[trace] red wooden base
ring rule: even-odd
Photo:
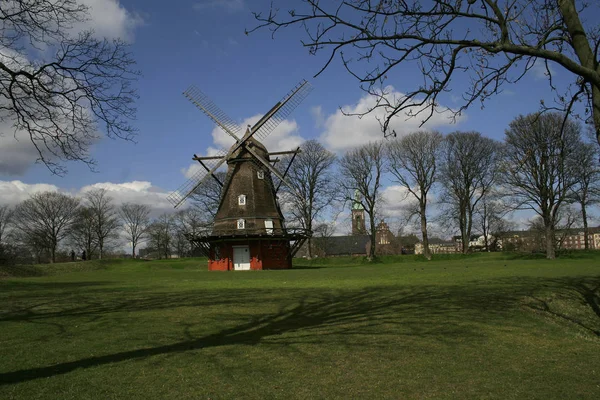
[[[278,240],[260,239],[258,240],[248,240],[222,241],[211,243],[210,257],[208,263],[208,269],[211,271],[222,271],[235,270],[233,257],[234,251],[234,246],[248,246],[250,254],[250,270],[287,269],[292,269],[289,240]]]

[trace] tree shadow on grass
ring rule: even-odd
[[[137,311],[185,306],[203,307],[209,304],[226,307],[255,301],[259,304],[277,301],[282,305],[277,312],[259,314],[247,322],[200,337],[192,337],[189,324],[181,323],[187,338],[175,343],[129,350],[52,365],[0,373],[0,385],[7,385],[64,374],[77,370],[160,355],[172,354],[230,345],[267,345],[288,346],[299,343],[324,344],[329,340],[337,344],[341,338],[348,338],[342,345],[359,346],[369,345],[360,337],[380,335],[383,341],[390,337],[411,336],[430,339],[457,346],[474,341],[484,341],[488,339],[482,331],[481,324],[496,326],[506,323],[507,315],[520,306],[523,297],[559,290],[567,292],[577,300],[583,299],[595,313],[596,319],[600,319],[599,295],[600,279],[539,279],[518,277],[482,283],[473,282],[459,286],[397,286],[371,287],[357,290],[305,289],[266,290],[262,289],[239,289],[191,291],[177,294],[161,293],[139,299],[124,295],[109,301],[98,299],[82,301],[64,310],[45,312],[32,310],[3,316],[3,321],[38,321],[47,318],[66,317]]]
[[[548,280],[548,286],[545,288],[554,288],[554,292],[536,293],[532,292],[526,297],[531,301],[525,302],[525,307],[539,314],[567,324],[575,326],[597,337],[600,337],[600,278],[566,278],[560,279]]]

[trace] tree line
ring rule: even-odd
[[[209,228],[209,218],[193,207],[170,214],[166,213],[151,219],[151,209],[148,205],[129,203],[125,203],[118,206],[105,189],[94,189],[83,194],[81,198],[62,193],[48,191],[34,194],[14,207],[0,205],[0,263],[56,262],[72,259],[103,259],[108,255],[123,254],[122,248],[126,245],[132,247],[131,256],[135,258],[140,244],[145,243],[152,256],[158,258],[167,258],[174,254],[182,256],[190,255],[193,250],[185,234],[193,234]]]
[[[531,210],[538,216],[532,223],[543,232],[546,256],[554,259],[558,241],[556,231],[580,219],[585,235],[585,249],[589,248],[588,237],[589,207],[600,202],[600,173],[598,148],[586,136],[580,124],[558,112],[520,115],[509,124],[502,142],[484,136],[478,132],[453,132],[446,135],[433,131],[417,131],[396,139],[372,142],[346,152],[339,158],[314,140],[305,143],[302,152],[291,166],[288,178],[291,187],[281,195],[288,222],[305,228],[317,234],[322,230],[330,230],[323,218],[337,201],[349,205],[356,201],[356,193],[368,220],[368,233],[371,237],[371,256],[376,256],[376,222],[383,207],[383,192],[385,180],[403,188],[405,194],[402,207],[407,220],[417,219],[426,258],[431,258],[428,242],[429,208],[434,191],[438,215],[436,221],[450,230],[459,231],[464,253],[468,252],[470,238],[475,231],[484,235],[487,248],[492,232],[507,230],[506,215],[517,210]]]
[[[519,116],[509,124],[502,142],[484,136],[478,132],[453,132],[446,135],[433,131],[416,131],[397,139],[372,142],[351,150],[338,157],[315,140],[306,141],[295,160],[281,160],[280,167],[288,170],[287,179],[290,186],[282,185],[278,194],[289,226],[301,227],[317,236],[332,235],[332,221],[343,206],[359,201],[369,221],[367,234],[371,237],[371,256],[376,257],[376,220],[382,216],[384,187],[387,182],[403,187],[405,196],[401,201],[406,220],[417,221],[425,257],[431,258],[428,241],[432,198],[437,209],[436,222],[459,233],[465,254],[473,232],[482,233],[487,242],[493,232],[506,230],[505,215],[515,210],[532,210],[538,217],[531,223],[544,239],[547,258],[554,258],[558,241],[556,230],[579,220],[585,233],[585,247],[588,248],[589,207],[600,202],[600,172],[597,147],[587,139],[579,124],[559,113],[543,113]],[[141,243],[146,243],[147,252],[154,258],[167,258],[174,254],[185,256],[194,253],[187,236],[210,232],[212,220],[218,208],[221,186],[208,183],[198,189],[192,197],[191,207],[150,219],[151,209],[146,205],[127,203],[117,206],[105,189],[95,189],[87,192],[80,198],[57,192],[36,193],[15,207],[0,206],[0,253],[4,260],[23,257],[36,262],[55,262],[57,258],[68,259],[72,249],[80,258],[85,250],[86,259],[102,258],[127,244],[131,245],[133,258]],[[309,236],[308,249],[312,257],[312,244]]]

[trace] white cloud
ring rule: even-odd
[[[186,168],[182,168],[181,171],[183,175],[187,178],[191,178],[197,173],[201,170],[204,169],[197,163],[192,163]]]
[[[382,197],[383,201],[382,206],[382,214],[386,216],[404,216],[408,207],[414,199],[405,187],[400,185],[392,185],[382,189]]]
[[[310,111],[315,121],[315,126],[319,128],[323,127],[325,123],[325,117],[321,106],[313,106],[315,107],[311,107]]]
[[[542,59],[537,59],[530,70],[535,80],[540,80],[547,79],[549,75],[548,74],[548,69],[554,77],[557,73],[556,69],[553,67],[551,62],[547,62],[548,66],[546,68],[546,63]]]
[[[217,8],[224,10],[228,12],[236,12],[244,10],[245,6],[244,0],[203,0],[195,3],[192,7],[196,10],[216,9]]]
[[[340,109],[325,118],[325,129],[320,138],[326,147],[334,151],[345,151],[372,141],[378,140],[384,137],[378,119],[383,120],[386,114],[385,109],[381,107],[362,117],[344,115]],[[389,126],[400,136],[419,129],[432,129],[442,126],[452,124],[450,111],[441,111],[434,113],[427,123],[420,127],[424,114],[410,118],[410,110],[406,110],[401,116],[397,116]],[[348,114],[358,114],[365,113],[376,104],[376,97],[366,94],[354,105],[347,105],[341,108]],[[395,91],[392,86],[385,89],[391,98],[398,99],[404,97],[403,93]],[[458,120],[465,119],[464,114]],[[418,111],[415,107],[413,112]]]
[[[94,189],[105,189],[110,197],[112,197],[115,205],[119,206],[126,202],[148,205],[152,211],[152,216],[156,216],[165,212],[173,212],[173,206],[166,198],[169,193],[161,189],[154,186],[149,181],[136,181],[119,183],[103,182],[87,185],[77,190],[69,191],[60,188],[54,185],[44,184],[28,184],[15,179],[14,181],[0,181],[0,205],[16,205],[20,202],[29,198],[32,194],[45,191],[62,192],[81,197],[87,192]]]
[[[172,211],[173,207],[166,197],[169,193],[159,188],[152,186],[151,182],[145,181],[134,181],[119,183],[103,182],[85,186],[80,189],[77,195],[83,195],[84,193],[94,189],[105,189],[114,200],[116,205],[120,205],[126,202],[148,205],[153,210],[153,214],[158,214],[163,212]]]
[[[85,30],[92,29],[97,37],[112,39],[120,38],[128,41],[132,41],[134,37],[134,30],[139,26],[143,24],[143,18],[137,13],[127,10],[124,6],[120,4],[120,0],[79,0],[79,2],[89,7],[89,14],[90,20],[82,24],[74,26],[75,32]]]
[[[0,205],[9,205],[14,206],[30,197],[33,194],[41,192],[50,191],[55,192],[60,190],[56,185],[42,184],[27,184],[17,180],[11,181],[0,181]]]

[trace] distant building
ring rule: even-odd
[[[365,256],[369,255],[371,241],[366,229],[365,218],[365,210],[361,203],[361,197],[357,190],[351,209],[352,226],[351,235],[342,236],[316,237],[312,238],[313,254],[317,256],[340,256],[344,255],[359,256]],[[376,251],[379,255],[402,254],[412,254],[416,240],[413,240],[414,236],[408,236],[399,241],[392,232],[387,223],[382,219],[376,227]],[[303,248],[297,253],[297,257],[306,257],[308,254],[307,248]]]
[[[351,210],[352,216],[352,235],[362,235],[366,234],[365,213],[364,208],[362,204],[362,199],[360,194],[357,189],[355,192],[355,198],[353,202]]]
[[[525,230],[521,231],[510,231],[505,233],[501,236],[502,246],[505,250],[528,251],[543,251],[545,248],[545,237],[544,233],[537,230]],[[579,228],[572,228],[574,229],[558,230],[554,233],[557,243],[557,249],[576,250],[585,249],[585,235],[583,229]],[[589,249],[594,250],[600,250],[600,227],[588,228],[588,237]]]
[[[432,254],[451,254],[459,252],[459,249],[455,241],[449,241],[438,238],[433,237],[428,239],[429,245],[429,249]],[[420,242],[415,245],[415,254],[423,254],[423,244],[424,243]]]

